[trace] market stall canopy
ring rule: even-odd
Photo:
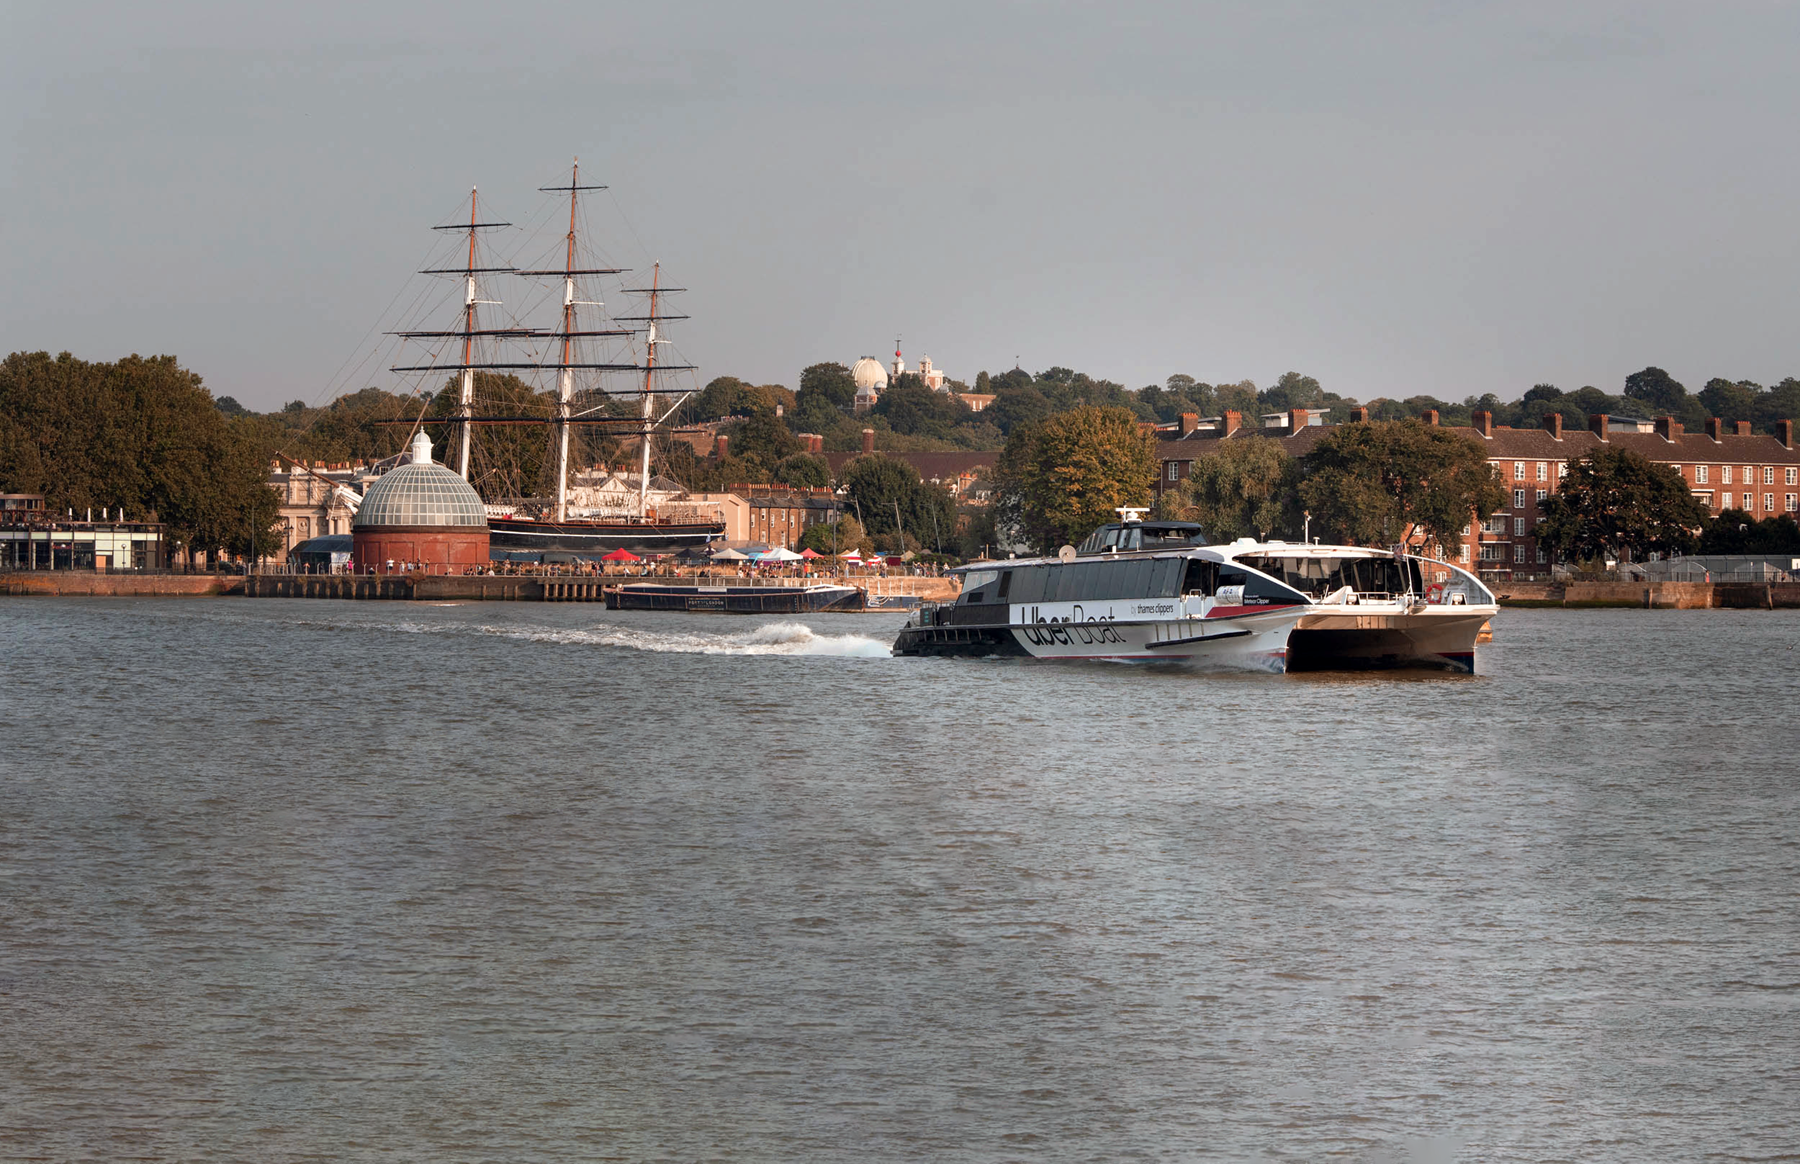
[[[794,552],[783,547],[776,547],[753,555],[754,560],[764,562],[784,562],[801,560],[803,555]]]
[[[749,556],[728,547],[712,555],[712,561],[742,561],[747,560]]]
[[[812,549],[809,548],[802,551],[799,556],[804,559],[815,559],[825,556]]]
[[[621,547],[613,550],[602,556],[600,560],[606,562],[629,562],[642,560],[639,556]]]

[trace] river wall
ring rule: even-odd
[[[1571,582],[1567,583],[1496,583],[1491,586],[1502,606],[1533,607],[1683,609],[1733,608],[1738,609],[1800,609],[1800,583],[1614,582]]]
[[[0,573],[0,595],[23,596],[168,597],[203,597],[242,593],[244,579],[240,576],[209,574],[133,574],[67,570]]]

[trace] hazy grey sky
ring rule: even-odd
[[[6,128],[0,340],[6,350],[70,350],[88,359],[167,351],[253,408],[396,380],[384,372],[333,378],[372,352],[374,327],[472,186],[513,222],[529,221],[574,154],[612,190],[588,221],[619,232],[607,252],[634,265],[656,256],[690,291],[683,349],[703,371],[792,385],[806,363],[888,352],[895,334],[953,375],[1062,364],[1138,387],[1181,371],[1212,382],[1304,371],[1348,396],[1519,394],[1537,381],[1618,389],[1626,373],[1654,362],[1696,389],[1712,374],[1769,381],[1795,374],[1798,6],[1791,3],[932,3],[36,4],[13,0],[0,9],[0,94]]]

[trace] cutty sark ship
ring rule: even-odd
[[[499,498],[500,474],[480,475],[474,482],[486,500],[492,552],[596,557],[616,549],[659,554],[722,539],[723,521],[693,506],[651,504],[652,435],[692,389],[663,385],[664,373],[693,371],[693,366],[661,358],[659,350],[670,344],[662,325],[687,316],[667,314],[663,299],[684,289],[662,286],[660,263],[653,265],[647,285],[622,289],[645,305],[639,313],[606,317],[602,300],[588,297],[584,286],[589,279],[626,274],[627,268],[596,265],[585,257],[578,238],[580,194],[606,187],[581,184],[578,162],[567,186],[540,187],[543,192],[568,194],[568,229],[560,267],[521,269],[508,264],[484,265],[478,242],[482,232],[509,227],[511,223],[481,220],[477,192],[470,191],[468,221],[432,228],[466,235],[466,245],[458,248],[461,265],[426,268],[421,274],[459,277],[464,291],[458,327],[442,330],[409,330],[392,333],[406,340],[433,342],[461,357],[392,367],[394,373],[456,375],[456,408],[447,415],[423,416],[413,424],[450,426],[455,442],[455,470],[467,481],[480,446],[479,430],[501,426],[531,426],[549,429],[555,477],[547,497]],[[616,436],[636,436],[639,445],[635,504],[626,511],[581,511],[570,504],[571,433],[591,425]],[[483,297],[490,275],[561,280],[561,310],[555,328],[483,323],[481,307],[500,307],[500,300]],[[477,373],[557,376],[553,415],[520,415],[516,405],[497,412],[476,407]],[[627,354],[623,359],[592,359],[585,350],[590,343],[610,343]],[[619,396],[638,397],[636,416],[620,417],[608,406]],[[600,376],[629,377],[628,385],[602,391],[596,386]],[[508,357],[507,350],[533,344],[537,358]],[[582,308],[600,315],[596,323],[583,324]],[[578,375],[590,385],[578,392]]]

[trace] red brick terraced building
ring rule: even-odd
[[[1470,530],[1459,557],[1463,564],[1474,563],[1482,573],[1505,577],[1549,571],[1551,556],[1534,537],[1544,501],[1556,490],[1569,461],[1601,447],[1624,447],[1676,470],[1711,514],[1738,508],[1759,519],[1786,514],[1800,519],[1800,450],[1795,450],[1792,420],[1778,422],[1776,435],[1750,433],[1749,423],[1709,420],[1703,432],[1687,433],[1680,422],[1667,417],[1655,420],[1653,432],[1616,431],[1605,414],[1591,416],[1586,431],[1565,430],[1560,415],[1550,414],[1543,429],[1495,427],[1488,412],[1477,411],[1472,426],[1453,429],[1480,443],[1508,492],[1508,504]],[[1193,463],[1216,450],[1222,441],[1261,435],[1277,441],[1293,457],[1305,456],[1332,428],[1319,425],[1307,410],[1295,410],[1284,427],[1247,428],[1238,412],[1205,422],[1190,413],[1183,417],[1175,435],[1159,442],[1158,495],[1191,475]],[[1366,421],[1367,411],[1356,409],[1351,423]],[[1436,425],[1437,413],[1428,411],[1421,420]]]

